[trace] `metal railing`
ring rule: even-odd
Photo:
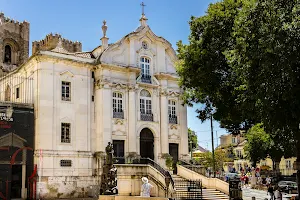
[[[170,114],[169,119],[169,123],[173,124],[177,124],[177,116],[171,116]]]
[[[113,118],[125,119],[124,118],[124,112],[119,112],[113,111]]]
[[[142,75],[141,78],[141,82],[146,83],[152,84],[150,83],[152,83],[151,80],[151,76],[149,75]]]
[[[141,113],[141,120],[144,121],[153,121],[153,114],[149,114]]]
[[[132,162],[128,163],[125,162],[125,158],[123,157],[115,157],[114,159],[116,164],[141,164],[150,165],[160,172],[164,177],[169,179],[171,184],[172,184],[173,189],[175,187],[174,184],[174,180],[172,178],[171,174],[157,163],[153,160],[149,158],[138,158],[132,159]]]
[[[33,94],[33,78],[23,77],[20,75],[12,74],[8,74],[6,75],[0,76],[0,102],[7,103],[16,103],[29,104],[33,104],[33,99],[34,101]]]
[[[186,168],[199,174],[209,178],[213,178],[213,172],[207,172],[205,167],[201,165],[194,165],[186,161],[181,160],[177,163],[180,165]],[[222,172],[217,173],[216,171],[216,175],[215,178],[217,178],[223,181],[225,181],[225,174]]]
[[[175,181],[176,193],[176,199],[180,200],[184,200],[188,199],[191,200],[202,199],[202,181],[200,180],[177,180]]]

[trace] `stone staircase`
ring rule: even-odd
[[[193,189],[194,193],[193,191],[194,194],[189,194],[188,188],[187,186],[192,184],[191,183],[189,183],[189,181],[180,176],[176,175],[172,175],[173,180],[174,180],[176,192],[176,199],[186,199],[188,198],[183,196],[183,194],[187,194],[187,196],[189,195],[189,197],[194,197],[191,199],[201,199],[201,187],[195,188]],[[202,190],[202,199],[205,200],[214,200],[218,199],[225,200],[229,200],[229,199],[228,195],[214,189],[207,189],[203,187]]]

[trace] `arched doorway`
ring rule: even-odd
[[[154,160],[154,138],[153,134],[151,130],[147,128],[145,128],[141,131],[140,136],[140,154],[142,158],[149,158],[153,160]]]

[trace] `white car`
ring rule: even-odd
[[[278,182],[278,187],[285,192],[289,193],[293,191],[293,190],[297,190],[297,183],[292,181],[282,181]]]

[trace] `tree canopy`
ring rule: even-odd
[[[198,147],[198,142],[196,133],[189,128],[188,131],[188,135],[189,147],[189,151],[190,151]]]
[[[224,0],[210,5],[205,15],[200,17],[192,17],[190,23],[191,32],[189,38],[189,44],[185,45],[178,41],[179,63],[177,69],[180,79],[180,84],[185,91],[184,100],[190,104],[196,102],[205,105],[198,111],[200,120],[206,120],[214,110],[213,118],[221,122],[221,126],[233,133],[239,132],[241,128],[247,129],[257,123],[261,123],[277,145],[283,141],[290,145],[284,147],[289,148],[293,145],[300,146],[300,133],[299,129],[300,115],[300,50],[299,46],[300,32],[300,0]],[[300,163],[300,148],[297,148],[297,159]],[[299,181],[300,185],[300,171],[298,171]]]

